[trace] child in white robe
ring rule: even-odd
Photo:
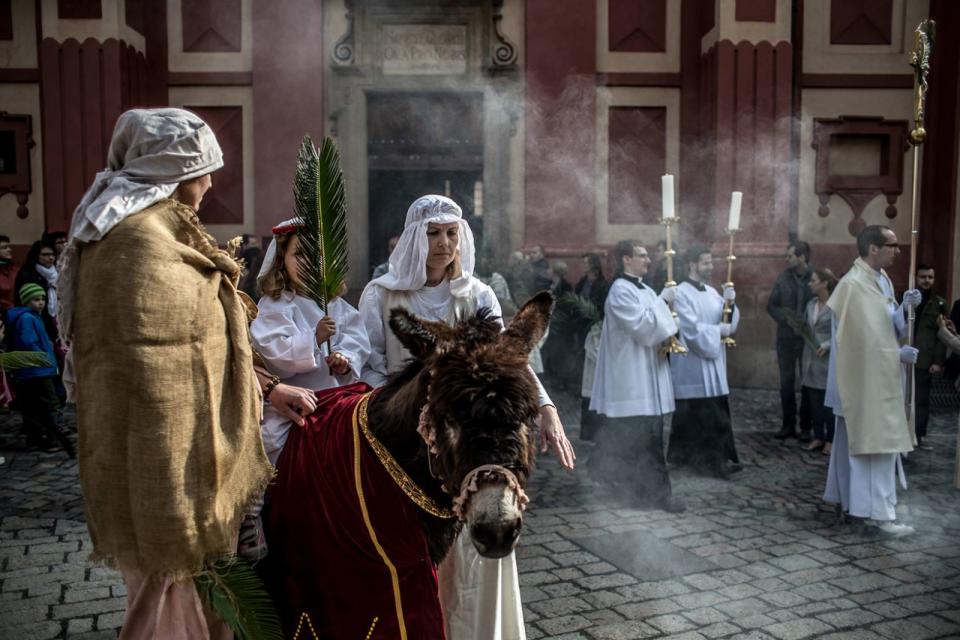
[[[258,304],[259,314],[250,327],[253,346],[270,372],[285,384],[318,391],[356,382],[370,351],[366,330],[357,310],[340,297],[330,300],[326,315],[313,300],[297,293],[297,222],[295,218],[273,228],[274,237],[266,253],[258,280],[263,295]],[[265,451],[271,463],[277,464],[293,422],[272,406],[266,393],[261,430]],[[258,516],[262,506],[262,499],[255,507],[256,517],[251,532],[246,520],[240,536],[241,555],[253,559],[262,558],[267,552]]]

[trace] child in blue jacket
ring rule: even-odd
[[[56,394],[55,383],[58,371],[53,346],[44,326],[41,314],[46,305],[46,293],[42,287],[33,283],[26,283],[19,289],[19,297],[22,306],[11,308],[7,315],[7,331],[12,333],[13,350],[45,353],[49,357],[50,366],[21,368],[13,372],[14,386],[23,420],[28,434],[28,445],[48,446],[51,439],[57,440],[70,458],[75,458],[75,451],[72,443],[57,423],[56,416],[59,409],[59,401]]]

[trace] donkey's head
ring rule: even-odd
[[[522,524],[522,511],[527,499],[523,489],[531,472],[536,450],[534,424],[538,413],[537,388],[527,363],[529,353],[545,334],[553,306],[553,295],[543,291],[525,304],[504,332],[496,319],[485,309],[451,327],[444,324],[424,321],[401,309],[391,311],[390,327],[412,355],[424,365],[424,375],[429,376],[428,397],[418,427],[427,445],[432,470],[454,500],[454,510],[469,529],[475,547],[481,555],[494,558],[509,554],[517,542]]]

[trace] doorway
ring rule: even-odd
[[[415,199],[427,193],[446,195],[459,204],[476,238],[478,250],[482,246],[483,228],[482,194],[483,187],[483,95],[479,92],[369,92],[367,96],[368,166],[368,219],[370,270],[387,259],[387,245],[389,237],[402,233],[406,210]]]

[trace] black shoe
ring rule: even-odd
[[[793,427],[783,426],[781,430],[774,435],[775,438],[783,440],[788,438],[795,437],[795,431]]]
[[[801,430],[797,437],[800,443],[808,443],[812,441],[812,434],[810,430]]]
[[[726,465],[726,473],[731,474],[740,472],[743,470],[743,466],[740,463],[732,462]]]

